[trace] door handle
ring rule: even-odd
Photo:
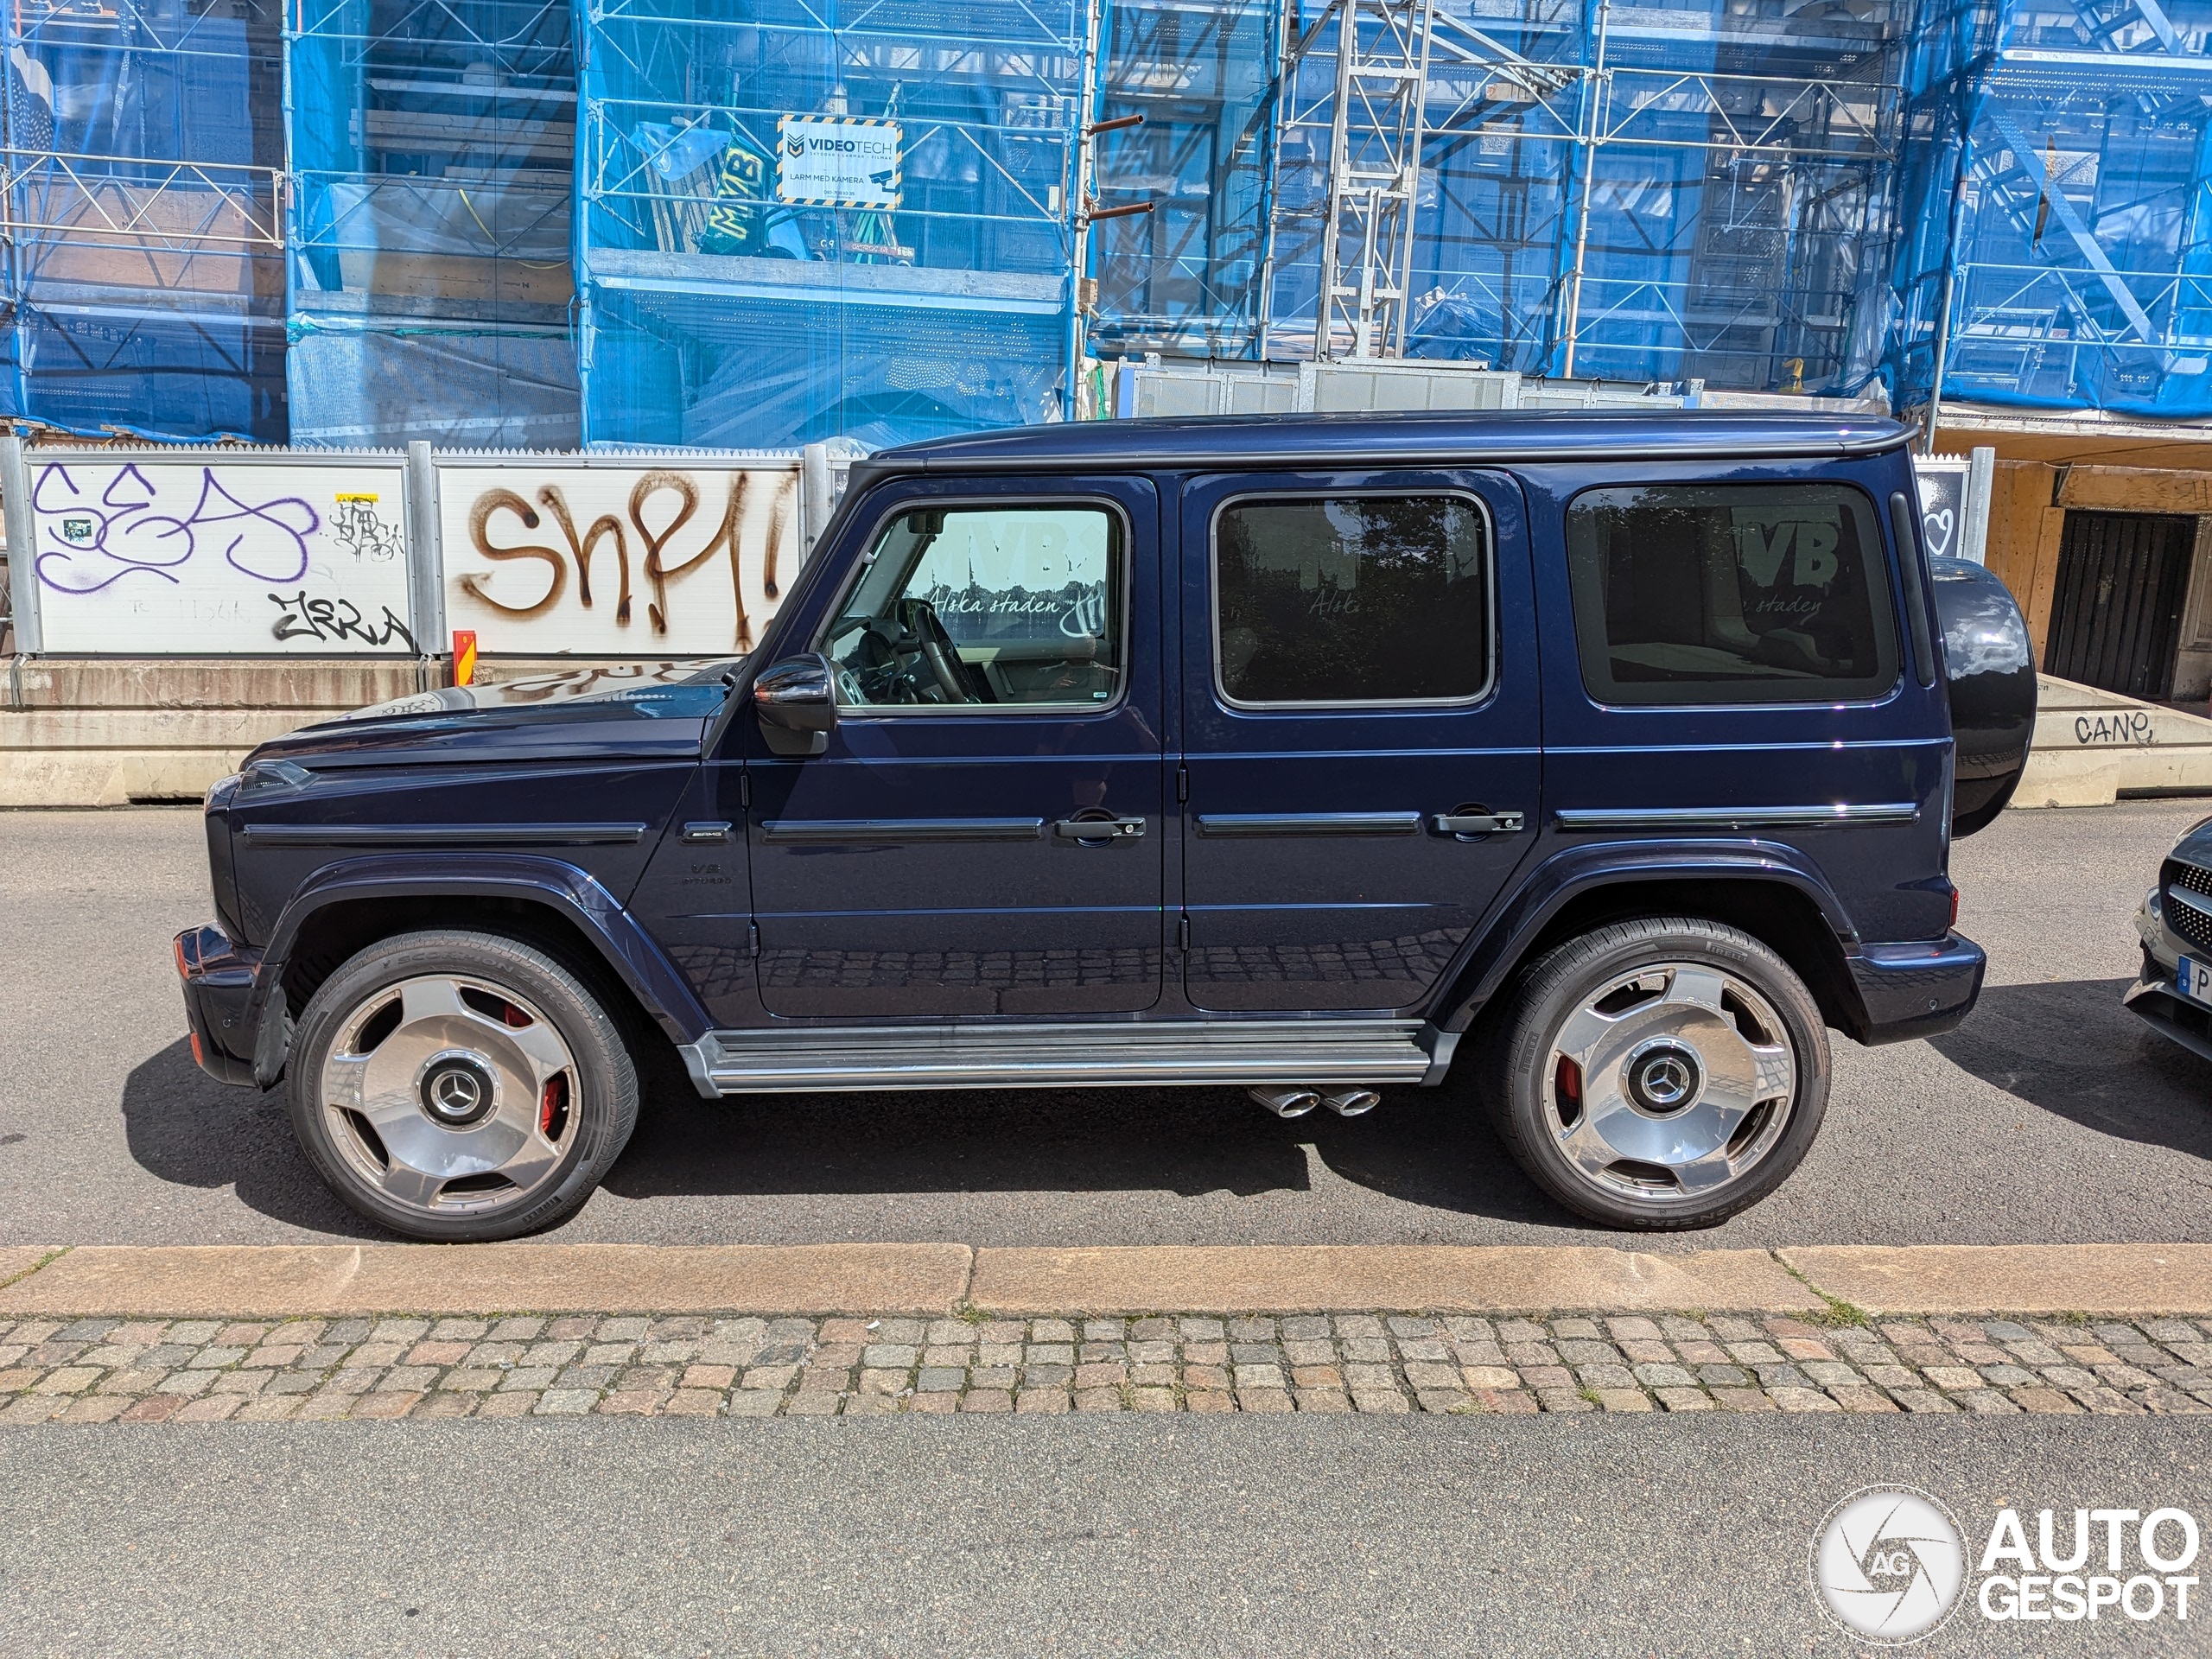
[[[1146,820],[1141,817],[1096,817],[1093,818],[1076,818],[1057,821],[1052,825],[1052,834],[1058,839],[1103,844],[1114,842],[1131,841],[1141,838],[1145,832]]]
[[[1468,836],[1519,832],[1526,826],[1524,814],[1517,810],[1484,814],[1436,814],[1431,820],[1432,829],[1440,835]]]

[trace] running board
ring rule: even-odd
[[[716,1032],[679,1049],[701,1094],[711,1096],[752,1093],[1077,1085],[1319,1084],[1426,1084],[1441,1081],[1457,1038],[1413,1020],[1299,1020],[1028,1026],[987,1025],[786,1028]]]

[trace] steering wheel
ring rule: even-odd
[[[915,599],[901,601],[902,620],[918,641],[918,652],[949,702],[967,704],[977,701],[964,679],[957,649],[929,601]]]

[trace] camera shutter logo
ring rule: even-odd
[[[1812,1577],[1822,1605],[1835,1621],[1865,1641],[1879,1645],[1899,1645],[1918,1640],[1936,1630],[1956,1607],[1967,1565],[1961,1535],[1955,1520],[1937,1500],[1915,1489],[1866,1489],[1849,1495],[1830,1512],[1813,1541]]]

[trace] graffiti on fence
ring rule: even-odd
[[[485,652],[543,655],[645,652],[710,656],[751,651],[797,556],[798,478],[792,471],[578,468],[546,477],[512,468],[448,468],[442,471],[448,621],[476,629]]]
[[[307,638],[327,643],[354,640],[372,648],[403,648],[412,653],[418,649],[411,632],[389,606],[382,607],[380,617],[372,621],[349,599],[309,596],[303,588],[290,595],[270,592],[266,597],[279,608],[273,632],[276,640]]]
[[[398,470],[169,461],[99,461],[96,459],[43,463],[34,468],[31,503],[45,645],[49,651],[175,654],[408,650],[406,567],[398,511]]]

